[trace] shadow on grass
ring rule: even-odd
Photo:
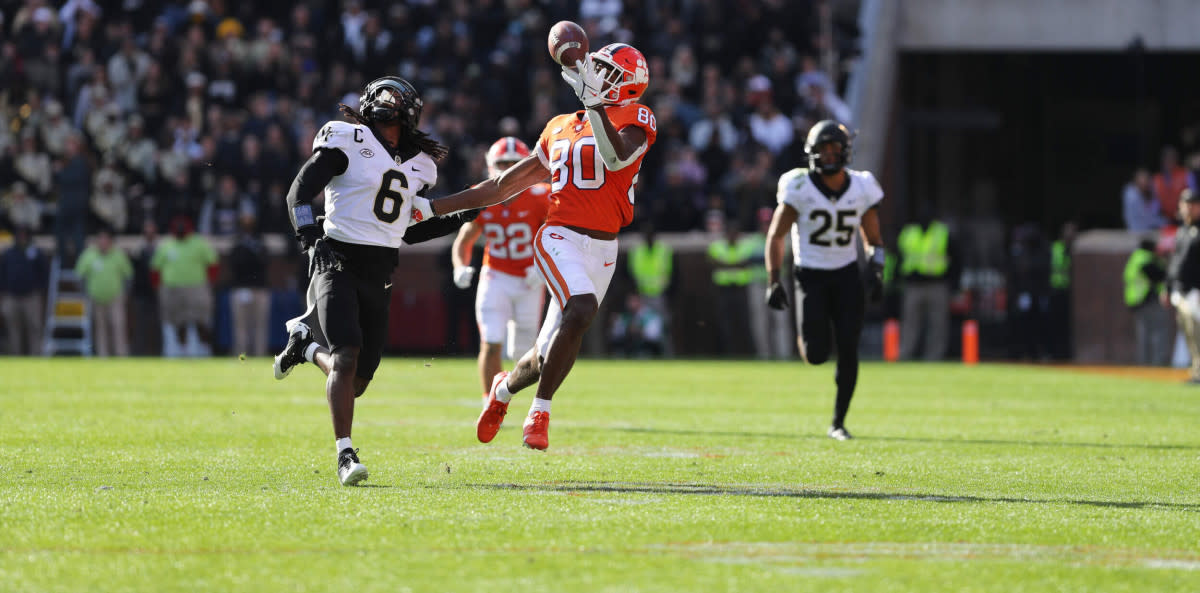
[[[574,493],[587,492],[633,494],[698,495],[767,497],[780,497],[802,499],[896,500],[903,501],[953,503],[1012,503],[1035,504],[1065,504],[1115,508],[1172,510],[1192,512],[1200,512],[1200,504],[1159,502],[1155,501],[1113,501],[1070,499],[1041,499],[1006,497],[958,496],[928,494],[907,494],[876,492],[856,492],[772,487],[740,486],[692,483],[616,482],[568,481],[540,484],[481,484],[474,487],[497,490],[536,491]]]
[[[955,438],[923,438],[876,436],[856,436],[854,440],[923,443],[937,443],[992,446],[997,445],[1033,446],[1038,447],[1132,449],[1160,450],[1200,451],[1200,446],[1192,445],[1170,445],[1066,442]],[[606,427],[598,430],[618,432],[653,434],[669,434],[685,436],[707,436],[745,438],[769,438],[815,440],[829,440],[825,435],[772,432],[728,431],[711,431],[676,429],[660,429],[636,427],[628,427],[612,428]],[[582,430],[583,426],[575,429]]]

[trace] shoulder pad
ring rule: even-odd
[[[316,134],[313,139],[312,151],[314,151],[320,148],[334,148],[343,149],[347,147],[348,143],[352,142],[355,128],[360,126],[347,122],[334,120],[326,123]]]

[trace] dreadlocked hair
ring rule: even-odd
[[[448,148],[431,137],[426,133],[414,128],[415,129],[403,129],[403,134],[400,139],[400,143],[413,146],[428,154],[435,160],[440,161],[448,155]],[[362,125],[369,126],[373,123],[358,111],[343,103],[339,103],[339,110],[345,117]]]

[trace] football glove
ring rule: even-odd
[[[342,270],[343,256],[332,249],[324,236],[316,240],[308,251],[309,259],[309,273],[310,277],[334,270]]]
[[[596,71],[590,53],[584,59],[576,61],[574,70],[566,66],[562,66],[562,77],[570,86],[579,100],[586,109],[597,108],[603,104],[601,93],[604,82],[603,77]]]
[[[868,299],[872,303],[877,303],[881,301],[883,296],[883,281],[882,279],[883,267],[873,262],[869,264],[866,279],[866,291]]]
[[[788,298],[785,290],[779,281],[774,281],[767,290],[766,295],[766,302],[769,307],[778,310],[785,310],[788,306]]]
[[[296,232],[296,237],[301,246],[302,250],[307,251],[313,247],[317,240],[324,236],[323,228],[319,225],[311,224],[299,228]]]
[[[473,267],[465,266],[454,267],[453,274],[453,281],[456,286],[461,289],[465,289],[469,288],[477,270]]]

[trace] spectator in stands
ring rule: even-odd
[[[212,236],[234,236],[239,231],[239,218],[247,213],[251,216],[255,215],[255,205],[241,192],[234,174],[227,173],[220,176],[216,190],[206,198],[200,211],[198,230],[201,234]]]
[[[111,163],[106,163],[93,177],[94,184],[90,200],[91,211],[100,222],[102,226],[106,226],[114,232],[119,234],[126,232],[128,219],[128,205],[126,196],[124,179]]]
[[[792,143],[795,136],[795,130],[791,119],[779,111],[770,95],[758,101],[756,110],[749,116],[749,124],[750,134],[753,139],[767,149],[773,156],[777,156],[781,153]]]
[[[1138,168],[1134,173],[1133,177],[1125,186],[1122,194],[1123,210],[1123,218],[1127,230],[1138,232],[1158,230],[1167,225],[1167,219],[1163,214],[1162,207],[1156,196],[1153,188],[1149,171],[1144,168]]]
[[[239,215],[239,231],[229,256],[230,278],[230,301],[234,331],[233,352],[265,357],[269,349],[267,344],[270,295],[267,285],[267,252],[258,232],[255,216],[252,211],[244,210]]]
[[[37,232],[40,228],[42,209],[39,202],[28,195],[25,183],[18,181],[12,184],[7,193],[0,202],[0,211],[10,228],[24,228],[31,232]]]
[[[94,244],[85,249],[77,262],[76,271],[83,280],[85,292],[92,306],[95,350],[100,357],[115,356],[124,357],[130,355],[128,334],[126,293],[133,274],[132,266],[124,250],[114,247],[112,233],[102,225],[95,236]]]
[[[184,216],[176,216],[171,223],[171,236],[160,242],[151,260],[151,269],[157,272],[160,279],[159,300],[163,321],[164,355],[169,357],[184,356],[206,356],[211,354],[212,297],[209,285],[217,270],[218,256],[206,238],[193,232],[190,220]]]
[[[60,158],[65,155],[68,138],[79,133],[63,115],[62,104],[55,100],[50,100],[45,103],[45,119],[39,123],[39,134],[43,149],[53,158]]]
[[[755,230],[741,237],[739,247],[749,260],[750,282],[747,286],[747,298],[749,317],[748,329],[753,341],[756,356],[760,359],[784,360],[791,357],[794,342],[791,330],[793,325],[788,309],[778,310],[769,307],[763,296],[770,284],[765,267],[765,255],[767,235],[774,210],[768,206],[759,209],[755,215]],[[792,283],[786,278],[778,279],[787,285]]]
[[[32,244],[29,230],[18,226],[13,235],[14,243],[0,257],[0,310],[3,314],[8,338],[8,353],[15,355],[32,355],[40,352],[42,345],[42,304],[48,279],[46,259],[40,250]]]
[[[1188,171],[1180,163],[1178,152],[1174,146],[1165,146],[1161,152],[1160,169],[1153,177],[1153,187],[1162,212],[1168,219],[1175,220],[1179,211],[1179,205],[1181,192],[1188,187]]]
[[[658,311],[645,305],[638,294],[631,292],[626,295],[625,308],[614,316],[610,326],[609,337],[610,350],[625,357],[634,358],[658,357],[663,355],[665,340],[663,319]]]
[[[115,93],[115,101],[123,112],[132,112],[138,108],[137,97],[138,87],[148,72],[151,59],[147,53],[138,47],[135,37],[131,34],[126,36],[121,40],[120,51],[112,55],[107,64],[107,72],[109,81]]]
[[[18,177],[28,184],[33,196],[44,200],[50,195],[53,179],[53,167],[49,155],[37,149],[37,140],[32,130],[27,129],[22,132],[19,150],[13,162],[14,171]]]
[[[64,266],[73,266],[75,259],[82,250],[84,244],[91,189],[91,166],[85,153],[82,138],[77,132],[67,136],[63,159],[55,163],[55,184],[58,194],[55,219],[56,255],[62,262]]]
[[[703,117],[691,126],[689,133],[689,143],[713,179],[722,179],[727,171],[731,157],[737,148],[740,140],[740,135],[732,119],[720,100],[716,96],[705,99]]]

